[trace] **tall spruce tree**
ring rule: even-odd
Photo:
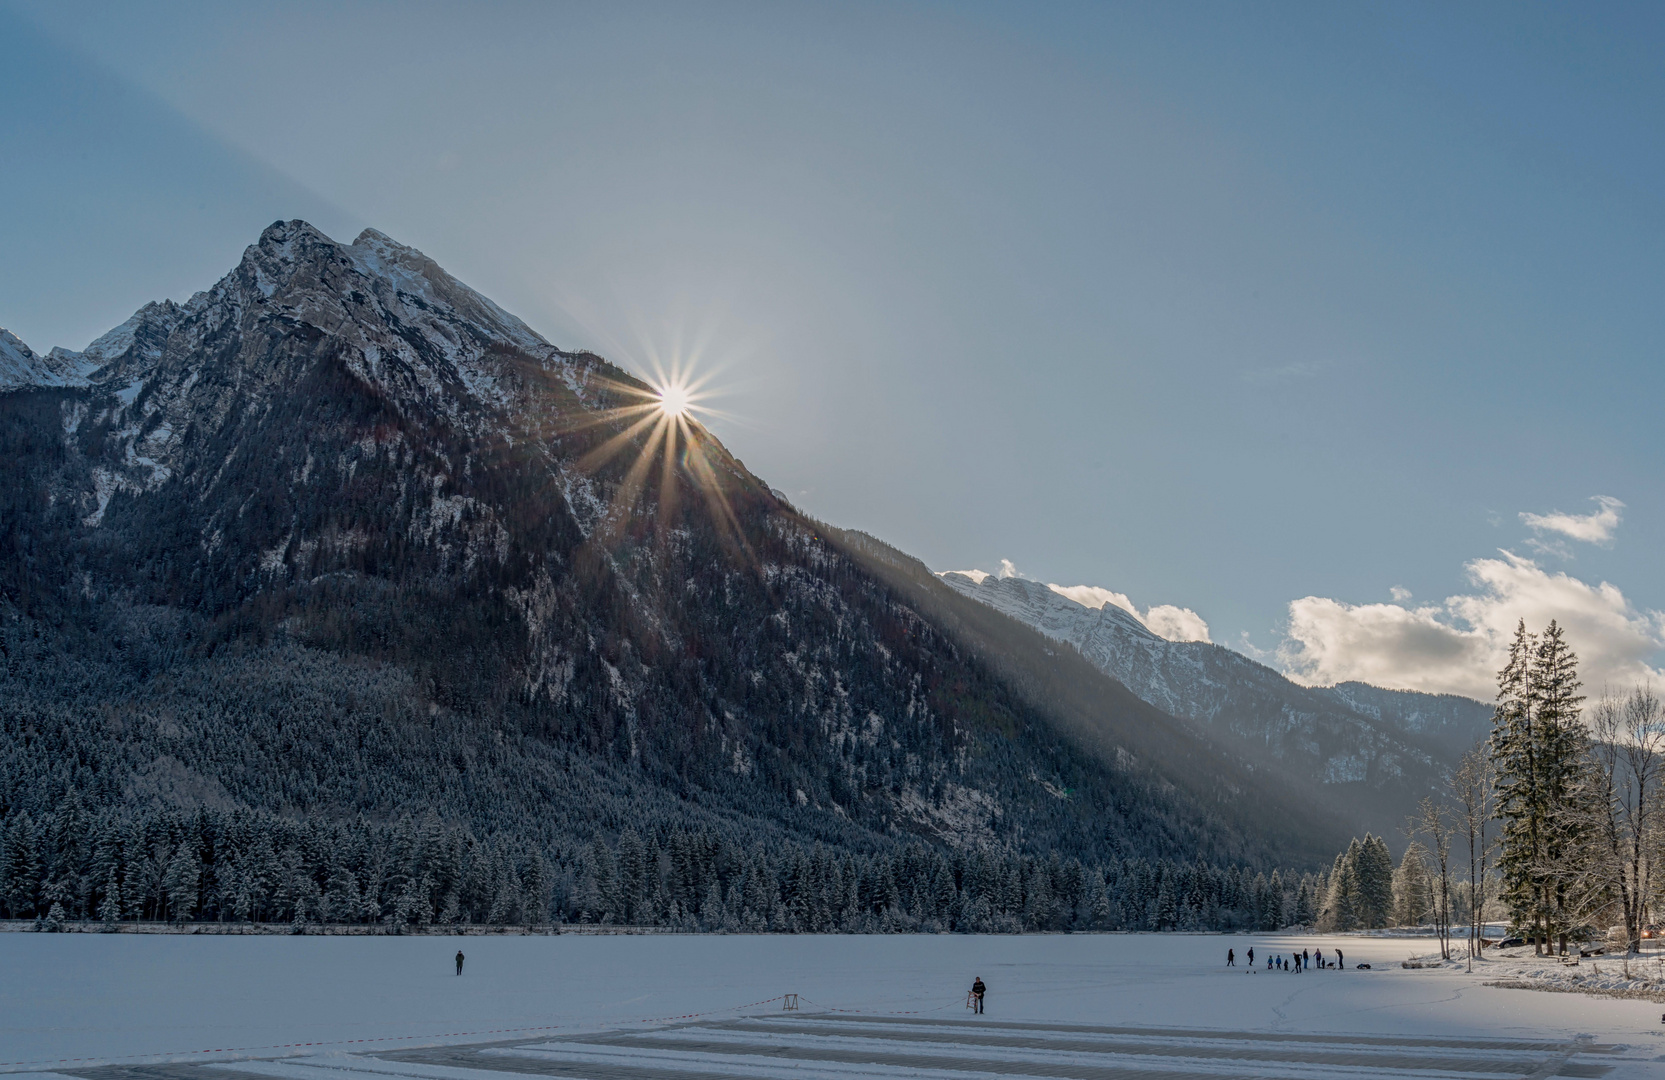
[[[1393,922],[1400,926],[1421,926],[1425,921],[1432,905],[1432,893],[1427,862],[1427,850],[1413,839],[1408,844],[1396,873],[1394,886],[1395,902]]]
[[[1355,838],[1347,850],[1337,855],[1329,877],[1329,888],[1321,921],[1324,930],[1347,931],[1360,927],[1363,903],[1358,877],[1358,865],[1361,849],[1359,841]]]
[[[1551,930],[1559,937],[1559,952],[1566,953],[1568,931],[1582,915],[1575,878],[1580,877],[1590,836],[1589,737],[1581,718],[1582,695],[1578,694],[1577,658],[1557,623],[1552,621],[1540,637],[1534,660],[1542,786],[1546,807],[1544,864],[1545,898]]]
[[[1393,862],[1385,841],[1368,833],[1359,849],[1357,873],[1361,904],[1360,920],[1368,928],[1384,928],[1390,921],[1393,904]]]
[[[1540,955],[1555,935],[1563,952],[1575,905],[1570,903],[1566,870],[1576,859],[1588,818],[1577,811],[1587,795],[1584,764],[1589,741],[1581,720],[1577,658],[1553,619],[1541,635],[1529,634],[1521,620],[1498,679],[1499,691],[1491,747],[1496,774],[1497,806],[1503,825],[1498,865],[1502,876],[1502,897],[1516,924],[1532,939]]]
[[[1498,694],[1490,749],[1495,767],[1498,814],[1503,823],[1498,866],[1502,878],[1500,899],[1507,905],[1513,919],[1542,952],[1545,926],[1544,881],[1542,871],[1546,807],[1541,790],[1540,753],[1532,679],[1537,642],[1521,619],[1510,645],[1507,659],[1498,676]]]

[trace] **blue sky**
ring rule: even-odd
[[[151,298],[187,296],[225,272],[268,221],[300,215],[345,240],[368,224],[423,250],[562,345],[592,347],[633,368],[694,350],[722,393],[713,427],[749,466],[818,517],[874,532],[940,568],[997,567],[1195,611],[1214,640],[1262,654],[1301,675],[1483,693],[1499,625],[1557,615],[1574,623],[1594,678],[1621,681],[1658,669],[1665,602],[1661,341],[1664,336],[1665,10],[1655,5],[802,5],[44,4],[0,0],[0,141],[10,167],[0,173],[0,322],[35,347],[80,346]]]

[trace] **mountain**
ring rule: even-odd
[[[1269,780],[1037,632],[964,597],[899,552],[804,517],[730,455],[703,426],[658,414],[652,389],[596,355],[559,350],[418,252],[370,229],[347,245],[296,221],[273,223],[221,281],[183,304],[155,302],[81,352],[38,357],[8,336],[9,389],[0,393],[0,736],[0,819],[52,813],[75,822],[84,804],[118,815],[164,810],[268,813],[308,822],[395,821],[410,814],[536,846],[559,863],[624,830],[698,829],[739,844],[822,843],[853,853],[920,841],[945,850],[1289,866],[1326,862],[1356,822],[1322,812],[1306,791]]]
[[[1235,651],[1208,642],[1170,641],[1152,632],[1134,615],[1110,602],[1095,610],[1035,580],[949,571],[939,576],[950,587],[1077,649],[1089,662],[1147,702],[1251,761],[1277,767],[1293,781],[1319,783],[1366,817],[1376,832],[1395,837],[1415,802],[1436,788],[1461,754],[1489,732],[1492,708],[1467,698],[1382,689],[1357,683],[1307,688]]]
[[[56,387],[86,385],[86,375],[98,365],[96,361],[81,354],[54,348],[46,357],[39,356],[9,331],[0,327],[0,392],[31,387]]]

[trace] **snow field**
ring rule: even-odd
[[[1504,962],[1471,975],[1449,969],[1403,970],[1398,961],[1434,949],[1427,940],[1224,935],[850,936],[270,937],[0,934],[0,1072],[45,1074],[116,1062],[247,1062],[301,1080],[332,1080],[321,1051],[351,1051],[336,1066],[441,1080],[500,1079],[506,1053],[523,1062],[565,1062],[562,1075],[619,1076],[644,1068],[759,1077],[791,1058],[795,1076],[989,1075],[990,1069],[1039,1076],[1114,1063],[1122,1070],[1252,1076],[1529,1075],[1582,1036],[1624,1049],[1593,1061],[1613,1077],[1665,1076],[1665,1026],[1652,1002],[1485,987],[1483,982],[1509,975]],[[1341,946],[1350,970],[1291,973],[1223,968],[1226,949],[1282,952]],[[490,1042],[498,1049],[456,1048],[445,1062],[393,1062],[415,1048]],[[976,1021],[964,1009],[965,990],[975,975],[989,983],[988,1015]],[[782,1013],[779,994],[799,993],[802,1013]],[[463,977],[452,974],[458,948],[468,956]],[[471,1073],[408,1072],[419,1065]]]

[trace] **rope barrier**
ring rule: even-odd
[[[930,1009],[912,1010],[888,1010],[880,1012],[870,1010],[838,1008],[816,1002],[806,997],[800,997],[802,1001],[826,1011],[859,1015],[883,1015],[892,1016],[921,1015],[937,1012],[953,1007],[959,1002],[953,1002]]]

